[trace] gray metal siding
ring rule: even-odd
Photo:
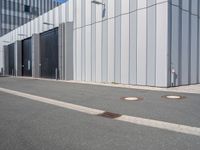
[[[108,17],[108,2],[107,0],[103,0],[103,3],[105,3],[106,11],[104,19],[103,17],[102,30],[103,30],[102,35],[102,58],[101,56],[102,62],[102,81],[104,82],[108,81],[108,19],[107,21]]]
[[[158,1],[152,0],[148,1],[144,0],[99,0],[106,4],[106,15],[103,19],[101,15],[102,10],[102,6],[93,4],[88,0],[84,1],[87,7],[91,6],[91,13],[86,10],[82,7],[82,13],[80,18],[80,10],[77,10],[79,7],[77,3],[79,0],[74,1],[75,8],[76,8],[74,17],[75,25],[78,20],[87,19],[91,17],[92,23],[88,22],[80,26],[76,25],[74,29],[75,35],[80,37],[76,37],[74,42],[76,47],[73,52],[76,53],[75,68],[75,80],[80,80],[98,82],[112,82],[126,84],[132,84],[156,86],[161,86],[165,87],[168,86],[168,50],[168,1]],[[82,43],[81,50],[79,45],[80,41]],[[77,33],[80,29],[82,28],[81,33]],[[79,55],[83,56],[80,58],[77,56]],[[90,37],[86,34],[92,35]],[[80,67],[80,61],[82,62]]]
[[[179,62],[180,56],[179,58],[180,51],[179,53],[180,47],[179,48],[180,44],[179,38],[180,40],[179,31],[180,27],[179,22],[180,24],[179,20],[180,14],[179,8],[175,6],[172,6],[172,28],[171,35],[172,33],[171,44],[172,44],[171,47],[171,69],[174,69],[176,73],[179,77],[180,74],[179,69]],[[175,85],[176,84],[177,86],[179,82],[179,78],[178,79],[177,77]]]
[[[156,81],[155,82],[156,59],[156,8],[157,7],[153,6],[149,8],[148,7],[147,25],[147,40],[148,38],[147,45],[147,76],[147,84],[150,85],[154,86]]]
[[[91,11],[92,15],[92,31],[91,35],[92,33],[91,42],[92,40],[91,45],[92,49],[91,53],[93,54],[91,54],[92,60],[92,81],[96,81],[96,31],[95,33],[96,29],[96,23],[95,25],[96,16],[96,6],[94,5],[92,5],[92,13]]]
[[[130,25],[131,23],[130,30],[130,58],[129,56],[130,62],[130,66],[129,64],[130,69],[128,70],[130,70],[129,77],[130,84],[131,84],[135,85],[137,82],[137,12],[132,12],[130,15]]]
[[[198,73],[197,75],[198,70],[197,65],[198,56],[197,47],[199,45],[197,45],[198,27],[197,20],[198,20],[196,16],[191,16],[191,25],[192,23],[191,28],[191,67],[190,65],[191,69],[190,71],[191,75],[191,84],[193,84],[197,83],[197,77]]]
[[[182,16],[182,37],[181,37],[184,42],[180,43],[182,44],[181,47],[182,52],[181,53],[181,58],[182,56],[181,63],[181,81],[182,85],[188,85],[189,83],[189,60],[188,55],[189,57],[189,52],[188,50],[190,46],[189,40],[190,38],[189,33],[190,35],[189,26],[189,12],[183,11]]]
[[[115,67],[114,65],[115,69],[115,80],[113,80],[117,83],[121,83],[121,57],[120,58],[121,54],[121,15],[120,17],[121,11],[121,0],[116,0],[115,5],[115,17],[116,15],[115,24]]]
[[[14,41],[22,39],[15,35],[21,32],[26,33],[30,36],[34,33],[40,33],[48,30],[52,27],[44,26],[43,21],[48,21],[54,23],[55,27],[64,22],[69,20],[74,21],[73,40],[73,74],[74,80],[98,82],[113,82],[125,84],[132,84],[156,86],[167,87],[169,84],[169,68],[170,62],[168,57],[170,52],[169,45],[169,4],[167,0],[158,0],[156,3],[155,0],[148,1],[144,0],[99,0],[106,3],[107,10],[105,18],[102,18],[102,6],[91,4],[91,0],[74,0],[62,5],[32,21],[4,36],[1,40],[7,40]]]
[[[175,69],[177,76],[177,80],[176,85],[182,85],[195,84],[199,83],[199,74],[200,70],[199,65],[199,58],[200,60],[199,53],[199,38],[200,34],[199,29],[200,29],[199,12],[199,8],[200,2],[197,0],[184,0],[182,1],[180,0],[179,3],[173,1],[171,5],[172,9],[172,23],[171,21],[172,28],[170,32],[172,33],[171,38],[172,39],[171,44],[171,69]]]

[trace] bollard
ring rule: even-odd
[[[56,67],[55,72],[55,79],[58,80],[58,69]]]
[[[1,68],[0,72],[0,76],[3,76],[3,68]]]
[[[175,69],[172,69],[171,74],[172,72],[171,77],[171,86],[173,87],[177,86],[176,85],[175,81],[176,83],[176,78]]]
[[[4,68],[2,68],[2,76],[5,76]]]

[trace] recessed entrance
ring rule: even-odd
[[[40,55],[41,67],[40,65],[41,77],[44,78],[49,78],[54,79],[58,77],[58,28],[56,28],[51,30],[50,30],[41,34],[40,37]]]
[[[15,61],[14,56],[14,43],[9,45],[8,46],[8,75],[13,75],[11,76],[15,75],[15,72],[14,59]]]
[[[31,38],[29,38],[22,41],[22,76],[32,76],[32,55],[31,42]]]

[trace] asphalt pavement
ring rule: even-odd
[[[1,92],[0,93],[0,150],[113,150],[111,149],[120,150],[167,150],[171,149],[176,150],[199,150],[200,144],[200,137],[192,135],[186,134],[133,124],[128,123],[102,117],[90,115],[75,111],[43,103]],[[121,114],[174,123],[195,127],[200,127],[200,95],[198,94],[161,92],[155,91],[118,88],[72,83],[65,83],[59,82],[1,77],[0,80],[0,87],[21,92],[58,100],[64,102],[70,103],[111,112]],[[125,101],[120,98],[128,96],[137,96],[143,99],[139,101]],[[166,95],[180,95],[186,97],[180,100],[168,99],[162,98]]]

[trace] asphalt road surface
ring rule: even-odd
[[[200,135],[196,135],[188,133],[177,132],[172,129],[166,130],[164,126],[159,128],[155,127],[126,122],[110,118],[101,117],[97,115],[92,115],[76,110],[69,109],[38,101],[11,93],[4,92],[0,90],[0,150],[200,150]],[[0,88],[10,90],[41,97],[51,99],[69,104],[74,104],[78,106],[83,106],[87,108],[102,110],[119,114],[152,120],[160,121],[166,123],[171,123],[180,125],[184,125],[191,128],[195,127],[198,133],[200,126],[200,95],[196,94],[178,93],[163,92],[142,90],[128,89],[79,84],[37,80],[2,77],[0,80]],[[128,96],[135,96],[143,98],[139,101],[125,101],[120,98]],[[186,98],[179,100],[161,98],[166,95],[180,95]]]

